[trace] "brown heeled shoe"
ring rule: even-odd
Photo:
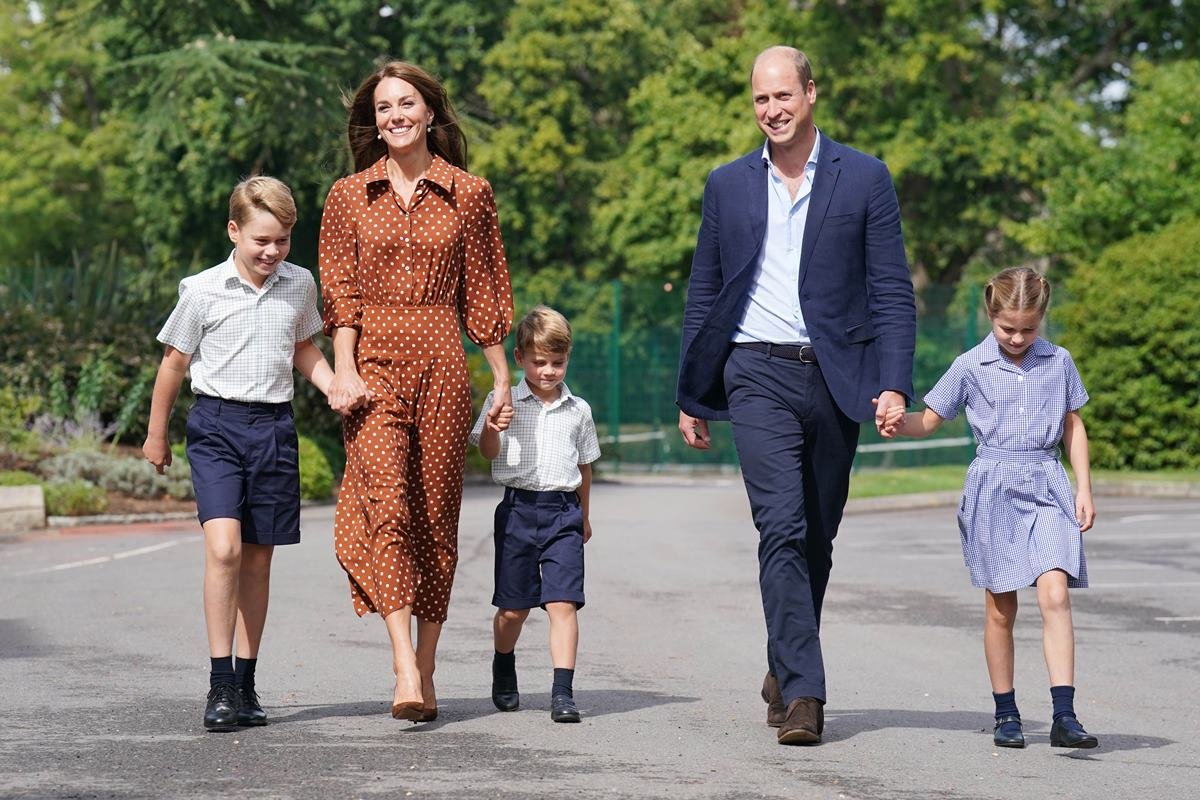
[[[391,712],[394,719],[404,719],[414,721],[422,721],[421,718],[424,713],[423,701],[409,701],[401,703],[393,703]]]

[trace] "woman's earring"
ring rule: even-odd
[[[378,132],[376,138],[378,139],[382,139],[382,134]]]

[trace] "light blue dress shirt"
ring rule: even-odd
[[[804,169],[804,179],[794,200],[790,197],[786,186],[771,160],[768,144],[764,144],[762,156],[767,168],[768,214],[763,243],[746,307],[732,337],[733,342],[757,341],[775,343],[809,342],[799,299],[799,276],[801,252],[809,206],[816,170],[820,139],[818,134]]]

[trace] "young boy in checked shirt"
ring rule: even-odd
[[[166,346],[154,386],[144,456],[160,473],[172,463],[167,424],[182,382],[189,371],[195,402],[187,418],[187,454],[205,545],[204,608],[211,662],[210,685],[203,722],[205,728],[217,732],[268,724],[255,689],[255,668],[267,611],[271,562],[274,546],[299,543],[300,502],[298,441],[290,402],[293,396],[293,367],[325,394],[334,375],[312,337],[322,329],[314,279],[306,269],[286,262],[297,211],[289,188],[278,179],[260,176],[241,181],[231,193],[227,233],[235,248],[226,262],[181,280],[178,303],[157,338]],[[236,665],[232,656],[234,640],[238,644]]]
[[[500,711],[516,711],[519,703],[514,650],[524,622],[533,606],[545,608],[549,618],[550,649],[554,673],[551,695],[551,717],[554,722],[580,722],[580,715],[573,698],[573,680],[578,640],[577,609],[584,607],[584,544],[590,539],[589,496],[592,477],[591,465],[601,454],[589,405],[563,383],[572,346],[570,324],[559,312],[538,305],[518,324],[515,359],[525,378],[512,390],[512,410],[501,415],[499,432],[486,425],[486,413],[480,415],[469,438],[492,463],[493,480],[507,487],[495,513],[495,590],[492,602],[498,609],[494,618],[493,702]],[[491,409],[490,394],[482,408]]]

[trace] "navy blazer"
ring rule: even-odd
[[[798,291],[804,318],[823,376],[838,407],[849,417],[861,422],[874,416],[871,398],[888,389],[913,397],[912,372],[916,325],[914,293],[903,245],[898,200],[885,163],[821,135],[821,141],[801,252]],[[677,398],[680,410],[701,419],[726,420],[729,416],[723,373],[733,334],[746,306],[763,242],[767,216],[768,172],[760,149],[711,171],[705,186],[700,227],[692,265],[684,315]]]

